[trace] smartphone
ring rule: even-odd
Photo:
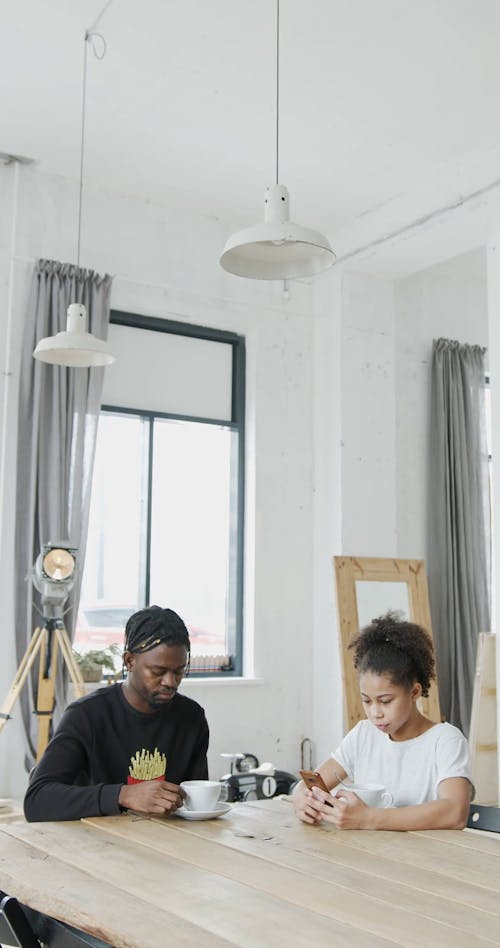
[[[330,792],[323,779],[320,773],[315,771],[301,770],[299,772],[305,784],[308,789],[312,789],[314,787],[318,787],[329,794]],[[326,803],[333,806],[328,799]]]

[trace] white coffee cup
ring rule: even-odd
[[[393,802],[393,798],[390,792],[382,785],[368,783],[361,785],[346,785],[345,789],[343,787],[335,788],[334,796],[342,797],[346,789],[356,794],[367,806],[377,808],[386,808],[392,806]]]
[[[189,810],[198,811],[210,811],[216,809],[221,790],[221,785],[218,781],[202,780],[183,781],[180,785],[185,792],[184,806]]]

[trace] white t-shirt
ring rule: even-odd
[[[357,784],[373,783],[382,785],[392,794],[395,806],[399,807],[417,804],[438,799],[438,785],[442,780],[453,777],[464,777],[471,781],[471,776],[467,741],[461,731],[449,723],[436,724],[421,735],[405,741],[394,741],[367,720],[359,722],[344,738],[332,756],[343,768],[351,780]]]

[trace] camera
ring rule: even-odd
[[[261,772],[258,771],[259,765],[258,759],[252,754],[237,754],[233,755],[223,755],[232,757],[231,773],[221,777],[221,787],[220,802],[239,802],[251,800],[267,799],[282,794],[290,794],[299,780],[298,776],[288,772],[275,769],[269,764],[264,771],[264,764]],[[239,772],[234,772],[235,768]]]

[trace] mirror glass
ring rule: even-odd
[[[368,624],[375,618],[381,616],[389,610],[395,610],[400,613],[402,619],[409,620],[410,616],[408,590],[408,584],[399,582],[381,582],[357,580],[355,585],[359,624],[361,629]]]

